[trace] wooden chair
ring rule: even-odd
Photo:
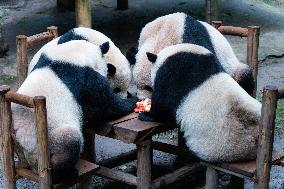
[[[207,166],[206,179],[206,189],[214,189],[218,188],[218,179],[217,175],[216,170],[224,172],[240,178],[242,179],[237,179],[238,183],[233,183],[235,188],[243,188],[243,182],[242,178],[247,178],[253,181],[255,185],[254,188],[257,189],[268,189],[269,185],[270,173],[271,165],[275,165],[284,166],[284,154],[273,151],[274,131],[276,112],[277,104],[277,100],[284,97],[284,86],[278,89],[274,86],[266,86],[263,91],[262,105],[261,118],[259,125],[260,130],[259,134],[257,156],[256,160],[248,161],[245,162],[229,163],[214,164],[206,162],[201,162],[202,165]]]
[[[19,94],[10,90],[9,86],[0,86],[0,102],[1,146],[2,157],[3,163],[4,185],[3,185],[5,189],[16,189],[16,180],[23,177],[39,183],[39,188],[42,189],[60,189],[67,188],[76,184],[93,175],[98,166],[94,164],[84,160],[80,159],[76,166],[79,173],[79,177],[71,182],[64,182],[52,185],[48,145],[48,137],[46,107],[46,101],[45,97],[39,96],[32,98],[31,97]],[[14,156],[14,150],[12,136],[12,121],[11,102],[22,105],[26,107],[35,109],[36,126],[36,130],[38,153],[38,174],[33,173],[30,169],[19,168],[15,167]]]

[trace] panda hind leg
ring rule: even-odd
[[[82,135],[80,129],[72,127],[63,127],[54,129],[50,135],[50,154],[51,152],[50,160],[51,164],[52,176],[53,183],[58,183],[62,181],[70,181],[74,179],[78,176],[78,172],[75,167],[76,164],[79,159],[82,143]]]

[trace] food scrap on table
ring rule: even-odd
[[[149,98],[145,98],[147,99],[141,100],[140,101],[136,103],[136,108],[133,110],[137,113],[146,112],[149,112],[151,108],[151,99]]]

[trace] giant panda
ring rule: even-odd
[[[42,47],[34,56],[29,65],[28,72],[29,74],[37,62],[41,54],[45,49],[54,48],[54,46],[73,40],[85,40],[90,42],[96,45],[99,45],[106,41],[109,41],[110,48],[108,52],[105,54],[104,59],[109,63],[109,67],[113,65],[116,69],[116,73],[115,75],[107,77],[113,90],[123,98],[131,97],[130,93],[127,92],[131,79],[132,74],[130,69],[130,65],[127,59],[122,53],[118,47],[116,47],[114,43],[106,36],[102,33],[98,31],[88,28],[83,27],[79,27],[70,30],[63,35],[51,41]]]
[[[226,72],[216,56],[207,49],[198,45],[190,44],[180,44],[167,47],[157,54],[147,53],[148,60],[154,64],[151,70],[151,77],[153,85],[152,102],[151,112],[139,114],[139,119],[146,121],[157,121],[175,123],[182,129],[187,147],[199,158],[205,161],[214,162],[228,162],[255,158],[257,148],[258,122],[260,118],[261,109],[261,105],[257,100],[253,98]]]
[[[224,36],[220,32],[210,25],[204,22],[196,20],[184,13],[175,13],[160,17],[149,23],[142,29],[138,43],[138,49],[132,48],[128,51],[127,56],[131,64],[135,64],[133,68],[133,78],[137,88],[137,94],[138,98],[143,98],[150,97],[152,92],[150,74],[152,64],[147,60],[146,52],[157,53],[167,46],[183,43],[190,43],[202,46],[206,48],[214,54],[218,59],[225,71],[230,75],[250,94],[252,94],[254,87],[254,82],[251,70],[247,65],[240,62],[235,55],[230,45]]]
[[[115,119],[128,114],[133,111],[136,104],[135,99],[123,99],[118,95],[114,93],[109,84],[107,77],[115,74],[114,70],[109,70],[105,59],[103,58],[109,49],[109,43],[105,42],[99,46],[95,45],[84,40],[76,40],[64,43],[42,52],[40,57],[28,76],[19,89],[18,93],[32,97],[37,96],[46,96],[49,148],[53,183],[57,183],[63,179],[71,179],[76,176],[76,171],[74,167],[79,157],[83,144],[82,127],[95,127],[97,123],[108,121]],[[34,110],[13,103],[12,108],[14,120],[14,132],[16,148],[16,152],[20,160],[20,165],[25,167],[29,165],[35,172],[37,169],[37,149]]]

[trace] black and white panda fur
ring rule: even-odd
[[[68,31],[68,32],[61,36],[51,41],[42,47],[34,56],[29,65],[28,73],[30,73],[34,66],[37,62],[42,52],[48,48],[52,48],[57,45],[73,40],[85,40],[92,43],[96,45],[100,45],[106,41],[109,41],[110,48],[108,52],[105,54],[104,59],[108,62],[110,66],[113,65],[117,69],[116,74],[108,78],[111,86],[117,94],[118,94],[123,98],[125,98],[131,94],[127,92],[131,79],[131,75],[132,76],[129,63],[125,56],[122,53],[119,48],[115,46],[115,45],[107,36],[100,32],[89,28],[82,27],[78,27]]]
[[[74,166],[78,159],[83,145],[82,126],[88,126],[95,127],[96,123],[108,121],[118,118],[132,112],[136,104],[133,99],[123,99],[118,95],[113,92],[107,80],[108,74],[115,74],[108,70],[107,63],[103,57],[107,52],[110,44],[106,42],[99,46],[93,44],[83,40],[76,40],[60,44],[50,49],[44,50],[28,76],[19,89],[18,93],[30,96],[45,96],[46,100],[49,144],[51,164],[53,179],[55,183],[63,179],[71,179],[76,173]],[[16,147],[16,151],[19,157],[22,166],[30,166],[35,172],[37,169],[37,154],[35,120],[33,110],[13,103],[12,108],[14,116],[14,127]]]
[[[127,54],[127,57],[131,64],[135,64],[133,68],[133,76],[134,82],[137,86],[137,98],[143,98],[150,97],[152,91],[151,87],[150,72],[152,64],[148,60],[146,56],[146,52],[150,52],[156,54],[166,47],[177,44],[184,43],[189,43],[203,46],[213,53],[218,59],[225,71],[230,75],[250,94],[252,94],[254,87],[254,82],[251,70],[247,65],[240,62],[235,55],[230,45],[224,36],[220,32],[210,25],[204,22],[196,20],[185,13],[175,13],[160,17],[149,23],[142,29],[138,43],[138,48],[135,52],[135,48],[131,48]]]
[[[192,44],[178,44],[166,48],[159,52],[158,55],[147,53],[148,59],[154,63],[151,72],[151,76],[153,84],[152,105],[150,113],[140,113],[139,118],[145,121],[151,121],[174,122],[179,125],[184,134],[184,138],[189,149],[198,157],[203,160],[211,162],[228,162],[246,159],[251,159],[256,157],[258,130],[258,120],[260,119],[261,105],[257,100],[253,98],[228,74],[224,70],[218,59],[208,50],[203,47]]]

